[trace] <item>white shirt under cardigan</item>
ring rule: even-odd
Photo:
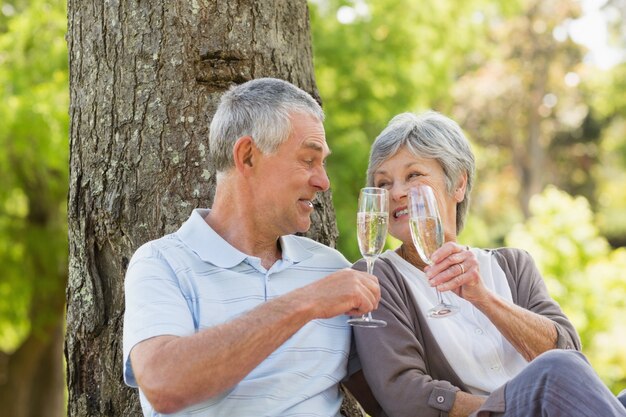
[[[209,211],[197,208],[177,232],[145,244],[133,255],[127,271],[125,285],[126,309],[124,320],[123,350],[124,380],[129,386],[137,386],[129,356],[132,348],[141,341],[160,335],[188,336],[209,327],[224,323],[274,298],[315,281],[350,264],[339,252],[307,238],[290,235],[279,238],[283,256],[268,270],[262,266],[259,258],[246,255],[221,238],[204,220]],[[178,417],[316,416],[321,417],[338,416],[342,398],[337,385],[346,376],[352,331],[344,314],[330,319],[313,320],[304,326],[254,369],[238,384],[216,397],[172,415]],[[140,399],[145,416],[153,417],[161,415],[156,413],[140,390]],[[197,372],[211,372],[200,368]]]
[[[442,293],[445,302],[459,307],[459,311],[454,315],[443,318],[429,318],[427,323],[450,365],[459,377],[468,387],[471,393],[477,395],[487,395],[522,371],[528,363],[503,336],[485,315],[470,303],[452,292]],[[407,283],[418,303],[418,307],[424,316],[428,317],[428,310],[435,306],[438,302],[435,288],[429,285],[423,272],[399,256],[396,252],[389,250],[381,255],[394,263]],[[505,300],[512,302],[511,292],[505,274],[495,259],[489,252],[478,249],[471,249],[477,258],[484,285],[493,292]]]

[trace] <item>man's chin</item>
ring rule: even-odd
[[[309,217],[307,220],[308,221],[303,221],[298,224],[297,231],[298,234],[305,234],[310,230],[312,222],[311,221]]]
[[[310,223],[305,227],[303,227],[299,229],[298,233],[303,234],[307,234],[311,227],[311,223]]]

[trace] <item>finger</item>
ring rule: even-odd
[[[377,309],[381,297],[381,293],[380,288],[377,281],[373,282],[370,281],[365,288],[365,294],[364,294],[367,298],[373,309]]]
[[[430,271],[426,274],[428,279],[431,286],[438,286],[444,283],[455,279],[466,274],[471,267],[469,262],[465,263],[462,259],[459,263],[453,263],[447,262],[453,258],[452,256],[448,258],[448,260],[444,261],[447,266],[439,273],[435,275],[434,270]]]
[[[449,279],[464,271],[460,271],[458,267],[453,267],[465,261],[465,255],[461,252],[455,252],[445,258],[441,258],[439,262],[432,265],[425,269],[425,271],[427,278],[431,279],[440,274],[448,273],[441,278],[447,278]],[[468,269],[465,264],[464,270]]]
[[[443,259],[453,254],[458,253],[465,251],[469,247],[460,245],[455,242],[450,241],[445,243],[431,255],[431,260],[435,263],[439,262]]]
[[[378,283],[378,279],[374,276],[366,273],[359,273],[356,277],[356,285],[353,289],[354,300],[352,305],[350,314],[355,311],[358,311],[361,315],[379,307],[378,305],[380,298],[380,287]]]
[[[378,278],[374,275],[369,274],[365,273],[361,273],[359,278],[361,278],[360,282],[367,291],[372,295],[375,302],[377,303],[381,295],[381,291]]]
[[[459,274],[448,280],[440,284],[436,285],[437,290],[442,292],[449,291],[453,291],[460,288],[465,285],[470,286],[476,285],[476,267],[466,271],[462,274]],[[460,269],[455,267],[458,271]]]
[[[459,245],[454,242],[448,242],[435,252],[431,258],[433,260],[433,264],[425,269],[426,272],[430,271],[431,277],[450,267],[451,265],[463,262],[467,257],[473,256],[472,252],[467,250],[468,247]]]
[[[377,302],[375,298],[369,291],[363,291],[359,296],[357,301],[350,311],[346,312],[346,314],[353,315],[359,315],[368,313],[377,308]]]

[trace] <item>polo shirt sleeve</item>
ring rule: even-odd
[[[134,254],[129,264],[125,280],[125,309],[123,333],[123,373],[126,384],[133,387],[137,387],[130,360],[130,352],[135,345],[147,339],[157,336],[165,335],[186,336],[195,333],[194,320],[188,303],[181,288],[179,280],[172,266],[153,243],[147,243]]]

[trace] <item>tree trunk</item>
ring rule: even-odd
[[[67,305],[66,359],[69,394],[68,416],[126,416],[141,415],[135,391],[123,385],[121,339],[124,308],[123,281],[129,258],[142,243],[177,229],[195,207],[211,206],[214,187],[214,171],[207,157],[208,126],[221,94],[231,85],[266,76],[286,79],[317,96],[313,72],[307,5],[305,0],[278,2],[195,0],[188,2],[149,2],[127,1],[88,2],[68,0],[68,39],[70,59],[71,141],[69,215],[70,260]],[[336,229],[330,194],[326,193],[317,203],[310,236],[332,246],[336,240]]]
[[[51,330],[32,332],[16,351],[9,355],[0,352],[0,402],[3,406],[2,415],[10,417],[62,417],[64,413],[64,396],[63,386],[64,380],[62,356],[63,337],[62,312],[54,315],[57,324]]]

